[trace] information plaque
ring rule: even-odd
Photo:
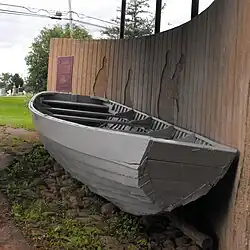
[[[56,91],[63,92],[72,92],[72,81],[73,67],[73,63],[74,57],[72,56],[61,56],[57,58],[57,72],[56,87]]]

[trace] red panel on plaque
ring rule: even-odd
[[[73,65],[73,61],[74,57],[72,56],[67,56],[63,57],[63,56],[57,58],[57,74],[56,87],[56,91],[63,92],[72,92],[72,83]]]

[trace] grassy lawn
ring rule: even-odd
[[[4,125],[14,127],[16,127],[28,129],[34,129],[32,118],[31,114],[28,108],[28,103],[30,99],[30,96],[15,96],[11,97],[0,97],[0,125]]]

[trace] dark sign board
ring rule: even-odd
[[[73,63],[74,57],[72,56],[59,56],[61,57],[57,57],[57,74],[56,87],[56,91],[63,92],[72,92],[72,81],[73,67]]]

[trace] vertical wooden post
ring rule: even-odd
[[[124,38],[125,24],[126,7],[126,0],[122,0],[121,13],[120,28],[120,39],[123,39]]]
[[[192,0],[191,15],[191,19],[192,19],[196,16],[198,15],[199,11],[199,0]]]
[[[162,4],[162,0],[156,0],[156,6],[155,21],[155,34],[160,32],[161,20],[161,14]]]

